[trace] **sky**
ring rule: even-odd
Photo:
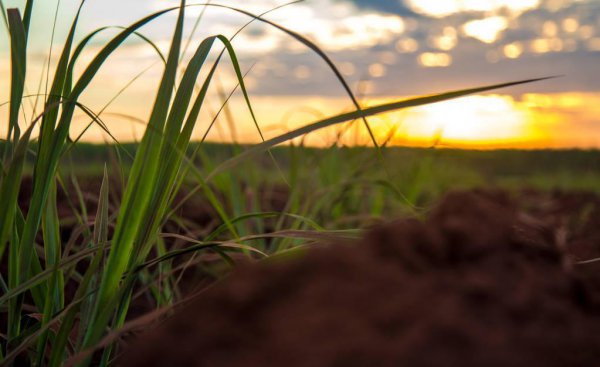
[[[266,18],[297,32],[313,41],[328,54],[342,72],[363,106],[425,94],[536,77],[555,76],[559,78],[437,104],[369,118],[378,141],[394,145],[472,148],[600,148],[600,0],[307,0],[272,11]],[[351,110],[353,105],[332,72],[316,54],[282,32],[264,23],[254,22],[232,41],[243,70],[248,72],[246,81],[259,123],[266,137],[272,137],[327,116]],[[93,110],[102,112],[103,119],[115,137],[123,142],[141,138],[162,70],[155,51],[138,38],[130,40],[110,58],[80,100]],[[29,53],[27,87],[31,94],[43,85],[44,64],[48,57],[54,64],[79,2],[74,0],[58,0],[38,0],[33,14]],[[77,33],[79,39],[97,28],[109,25],[126,26],[148,14],[179,3],[167,0],[86,0]],[[186,20],[187,57],[193,52],[203,38],[216,34],[231,36],[251,18],[224,8],[195,6],[188,9]],[[251,143],[261,141],[241,95],[237,92],[208,135],[209,140]],[[220,67],[208,105],[201,114],[194,137],[201,139],[223,99],[237,84],[231,64],[227,59]],[[308,136],[305,141],[310,145],[370,144],[370,138],[360,123],[342,125]],[[173,31],[176,13],[172,12],[141,30],[166,53]],[[7,31],[0,30],[0,103],[8,100],[10,64]],[[236,7],[258,14],[287,3],[273,0],[216,0],[211,2]],[[80,70],[118,30],[108,30],[95,39],[82,58]],[[83,140],[99,142],[108,139],[96,127],[83,134]],[[71,136],[76,136],[88,122],[84,116],[77,116]],[[34,101],[27,101],[22,125],[27,125],[33,112]],[[0,106],[0,131],[5,131],[8,109]],[[4,0],[5,7],[23,7],[24,1]],[[59,16],[51,50],[52,23],[55,12]],[[134,82],[112,102],[113,97],[134,78]],[[200,15],[200,25],[191,33]]]

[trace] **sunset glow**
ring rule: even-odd
[[[559,94],[525,94],[519,101],[508,95],[473,96],[447,102],[370,117],[368,120],[379,142],[389,141],[391,145],[426,147],[472,148],[481,149],[506,148],[600,148],[600,138],[595,132],[597,128],[595,122],[600,112],[600,94],[576,93]],[[349,100],[342,98],[274,96],[253,98],[253,105],[266,138],[270,138],[330,115],[351,110]],[[231,131],[225,115],[218,119],[214,128],[208,136],[209,141],[236,141],[240,143],[260,143],[260,137],[240,97],[236,97],[232,102],[231,112],[235,117],[235,131]],[[372,145],[370,138],[361,121],[357,121],[332,127],[296,140],[310,146],[324,147],[334,145]],[[104,121],[113,134],[126,141],[139,140],[145,127],[144,120],[134,118],[136,113],[143,114],[145,105],[141,102],[130,106],[127,114],[125,108],[115,108],[105,113]],[[84,140],[90,142],[107,142],[111,139],[98,127],[94,126],[86,133]],[[204,135],[207,124],[212,118],[211,112],[204,112],[193,136],[199,139]],[[71,135],[76,136],[90,121],[84,114],[78,114]],[[366,101],[365,106],[388,102],[393,98],[379,98]],[[215,103],[213,112],[219,107]]]
[[[324,0],[317,3],[304,2],[276,10],[267,17],[312,40],[329,55],[363,105],[456,89],[550,75],[565,75],[558,79],[403,111],[370,118],[379,139],[398,145],[421,146],[439,145],[470,148],[517,147],[600,147],[600,90],[597,63],[600,46],[600,4],[594,0],[466,0],[406,0],[383,3],[358,0]],[[262,129],[271,137],[325,117],[352,110],[350,100],[329,66],[305,46],[274,28],[255,22],[232,40],[242,69],[246,73],[245,83]],[[95,111],[101,111],[110,102],[102,117],[115,137],[123,142],[140,138],[162,70],[155,50],[137,39],[124,44],[100,71],[80,101]],[[127,25],[147,14],[178,2],[133,0],[116,16],[109,10],[116,0],[86,2],[80,38],[108,19],[113,24]],[[190,23],[203,13],[202,25],[193,36],[184,59],[188,59],[203,37],[214,34],[233,35],[248,19],[225,9],[193,7],[187,15]],[[248,143],[261,141],[238,90],[229,103],[233,123],[219,120],[208,136],[209,140],[229,142],[233,139]],[[233,90],[239,82],[227,57],[218,69],[217,78],[209,95],[211,108],[202,111],[196,138],[202,138],[207,123],[219,109],[223,94]],[[31,94],[38,89],[46,68],[44,64],[49,48],[49,34],[34,29],[30,43],[31,52],[26,90]],[[335,144],[370,144],[368,134],[359,126],[336,141],[345,124],[309,135],[304,142],[319,146]],[[167,16],[143,30],[164,53],[168,50],[174,18]],[[0,34],[0,102],[9,101],[10,66],[5,32]],[[274,0],[260,0],[253,3],[224,0],[216,2],[260,13],[284,3]],[[58,51],[73,12],[70,5],[62,4],[54,48]],[[108,32],[86,48],[75,72],[80,73],[110,36]],[[34,23],[42,29],[50,20],[43,15],[53,10],[57,0],[50,0],[43,5],[45,12],[34,13]],[[24,105],[22,127],[27,126],[30,118],[39,108],[31,97]],[[102,142],[108,138],[98,129],[92,128],[82,137],[84,141]],[[0,130],[6,134],[7,105],[0,106]],[[81,114],[72,135],[76,135],[89,121]],[[8,0],[6,6],[22,6],[23,0]],[[57,52],[52,53],[52,62],[57,63]],[[127,85],[126,89],[113,101],[114,96]]]

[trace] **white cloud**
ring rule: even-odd
[[[536,8],[540,5],[541,0],[488,0],[484,1],[480,0],[406,0],[409,7],[417,12],[428,16],[437,17],[443,17],[454,14],[464,12],[496,12],[505,9],[515,13],[519,13]]]
[[[405,27],[403,20],[399,16],[369,11],[359,10],[351,2],[342,2],[331,0],[321,0],[317,2],[308,2],[296,4],[278,9],[268,14],[267,18],[313,40],[320,46],[329,51],[335,51],[362,48],[389,42],[404,31]],[[225,8],[209,7],[203,16],[204,32],[230,35],[251,19]],[[258,50],[265,52],[275,49],[281,42],[294,43],[292,39],[268,25],[255,22],[255,28],[258,24],[263,31],[261,35],[251,37],[253,42],[258,44]],[[240,3],[239,1],[214,1],[213,3],[237,7],[254,14],[260,14],[284,3],[271,1],[260,0],[256,1]],[[154,1],[151,7],[155,10],[175,5],[178,1]],[[202,9],[198,7],[192,7],[187,10],[190,19],[198,16]],[[274,37],[282,37],[277,41],[265,39]],[[246,37],[243,32],[240,38]],[[237,41],[241,46],[244,42]],[[247,47],[250,52],[253,47]]]
[[[506,18],[499,16],[470,21],[463,25],[462,29],[465,34],[486,43],[493,43],[498,39],[503,31],[507,29],[508,25],[508,22]]]

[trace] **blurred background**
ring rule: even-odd
[[[379,142],[391,145],[488,149],[499,148],[600,148],[600,0],[308,0],[275,9],[264,17],[312,39],[330,56],[347,79],[363,106],[425,94],[522,79],[559,75],[559,78],[429,106],[369,118]],[[259,123],[266,137],[272,137],[327,116],[352,109],[352,103],[329,68],[317,55],[282,32],[256,20],[234,39],[233,44],[238,54]],[[98,113],[118,141],[131,142],[141,138],[162,70],[162,64],[154,49],[139,38],[132,38],[106,63],[80,101]],[[32,22],[26,96],[45,92],[47,71],[52,72],[79,2],[74,0],[46,0],[37,2]],[[101,26],[126,26],[152,12],[178,5],[179,1],[153,0],[87,0],[83,7],[77,33],[79,39]],[[192,5],[187,12],[186,37],[190,40],[184,58],[190,56],[203,38],[216,34],[231,36],[252,18],[224,8]],[[253,143],[261,140],[238,90],[207,136],[210,141]],[[238,82],[227,57],[219,68],[218,78],[212,85],[210,103],[199,119],[195,139],[201,139],[226,96],[232,92]],[[303,141],[312,146],[372,144],[361,123],[354,122],[312,134]],[[141,32],[167,53],[177,12],[171,12],[143,28]],[[0,102],[9,101],[10,55],[6,25],[0,25]],[[282,1],[258,0],[251,1],[211,1],[259,14],[287,3]],[[79,62],[79,72],[119,29],[109,29],[94,39]],[[24,104],[22,125],[27,125],[40,110],[41,103],[31,96]],[[99,129],[93,127],[83,135],[83,141],[94,142],[110,141]],[[90,119],[81,114],[71,135],[75,138]],[[0,131],[6,135],[7,105],[0,107]],[[25,1],[5,0],[3,6],[23,8]],[[213,60],[222,47],[218,44],[213,53]]]

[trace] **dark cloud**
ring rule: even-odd
[[[417,14],[407,7],[402,1],[398,0],[349,0],[353,3],[360,8],[369,9],[378,11],[383,12],[396,14],[404,16],[417,16]]]
[[[526,54],[518,59],[502,59],[494,64],[487,62],[484,52],[477,48],[471,48],[453,54],[454,62],[449,68],[424,68],[417,65],[417,54],[400,55],[395,64],[387,66],[387,75],[383,78],[369,78],[367,72],[369,65],[377,60],[377,56],[368,50],[349,52],[339,52],[331,56],[337,61],[352,61],[358,73],[346,79],[355,88],[361,80],[371,80],[375,87],[371,95],[392,96],[401,96],[421,94],[429,94],[443,91],[531,78],[562,75],[562,77],[553,80],[504,89],[498,92],[518,97],[524,93],[600,92],[600,73],[594,73],[600,53],[592,54],[584,50],[571,53]],[[309,53],[299,55],[282,52],[272,57],[279,63],[284,64],[291,69],[299,65],[307,66],[312,72],[312,77],[308,80],[298,83],[288,75],[276,76],[269,72],[268,77],[261,79],[260,87],[253,91],[256,95],[287,95],[292,87],[296,95],[345,96],[344,91],[330,70],[320,59]],[[473,40],[471,45],[475,46],[478,41]]]

